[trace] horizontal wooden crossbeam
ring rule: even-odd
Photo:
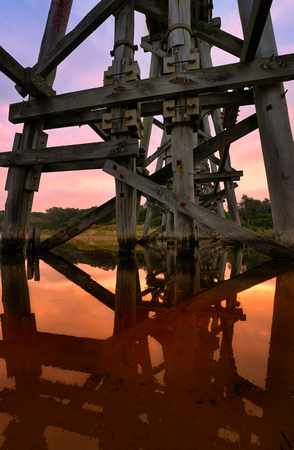
[[[148,179],[137,174],[110,160],[105,163],[103,170],[107,173],[118,179],[139,190],[145,196],[150,197],[163,204],[165,207],[174,211],[176,210],[193,218],[201,230],[206,234],[216,237],[222,237],[234,241],[240,242],[253,248],[273,258],[294,258],[294,252],[287,248],[258,234],[253,232],[230,221],[222,218],[210,211],[202,207],[195,204],[186,198],[153,182]]]
[[[66,112],[57,116],[52,116],[45,118],[44,129],[51,129],[95,123],[102,121],[102,114],[106,112],[106,109],[100,109],[98,110],[72,111]],[[252,90],[247,90],[240,92],[227,92],[221,93],[199,94],[199,106],[203,109],[219,108],[234,105],[236,104],[242,106],[254,104]],[[159,100],[160,101],[141,102],[141,117],[146,117],[160,115],[163,111],[163,101]]]
[[[217,182],[222,181],[228,178],[238,181],[243,175],[243,171],[229,171],[231,172],[226,172],[218,173],[220,172],[210,173],[196,173],[194,176],[194,180],[199,183],[210,182]]]
[[[117,142],[113,141],[103,142],[97,142],[85,144],[79,144],[66,146],[30,149],[26,149],[22,151],[12,152],[6,152],[0,153],[0,167],[19,167],[36,165],[65,163],[89,161],[110,158],[115,158],[124,156],[138,156],[139,152],[138,145],[138,140],[134,139],[129,139],[129,140]]]
[[[229,89],[236,89],[253,86],[267,85],[294,79],[294,53],[277,57],[273,61],[266,58],[256,59],[248,63],[238,63],[198,70],[193,73],[174,75],[168,75],[157,78],[126,83],[122,86],[108,86],[64,94],[49,98],[31,101],[25,104],[19,103],[10,105],[9,120],[13,123],[19,123],[31,119],[36,119],[65,112],[86,110],[105,107],[124,106],[137,102],[174,98],[180,95],[193,97],[205,92],[222,91]]]

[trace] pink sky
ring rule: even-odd
[[[44,211],[52,206],[86,208],[100,204],[114,195],[114,179],[100,170],[69,172],[42,175],[39,193],[35,194],[33,211]],[[37,60],[39,48],[50,4],[50,0],[23,0],[21,10],[17,0],[12,0],[1,5],[0,26],[0,45],[25,67],[33,66]],[[113,46],[113,18],[110,18],[59,66],[54,87],[58,94],[66,92],[101,86],[103,82],[103,73],[111,63],[110,51]],[[268,196],[258,132],[256,131],[231,146],[232,165],[237,170],[244,170],[244,175],[236,192],[238,200],[245,194],[262,199]],[[11,151],[14,133],[22,131],[22,125],[13,125],[7,120],[9,104],[23,101],[14,88],[14,84],[0,72],[0,133],[1,151]],[[272,9],[272,15],[279,54],[294,52],[294,36],[292,24],[294,13],[294,1],[285,0],[282,6],[274,2]],[[53,146],[96,141],[98,136],[87,126],[82,126],[53,131],[49,131],[48,146]],[[236,0],[223,0],[215,3],[214,16],[222,17],[222,29],[242,38]],[[69,32],[96,4],[96,0],[85,0],[81,2],[74,0],[68,30]],[[288,89],[287,98],[292,129],[294,122],[294,80],[285,84],[285,89]],[[140,63],[142,79],[148,77],[149,56],[140,49],[134,56]],[[137,13],[136,22],[135,44],[140,44],[140,37],[147,34],[144,17]],[[238,61],[233,57],[214,48],[213,53],[214,65]],[[6,197],[5,185],[7,169],[0,169],[0,210],[4,209]],[[155,132],[152,138],[149,153],[155,151],[160,142],[160,134]],[[240,119],[252,114],[253,108],[242,108]]]

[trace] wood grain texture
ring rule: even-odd
[[[268,58],[260,58],[248,63],[239,63],[198,70],[194,73],[178,74],[178,79],[173,75],[168,75],[158,78],[126,83],[120,89],[108,86],[63,94],[50,98],[31,101],[25,104],[19,103],[10,105],[9,120],[13,123],[19,123],[25,120],[38,118],[73,111],[77,112],[90,109],[132,104],[134,102],[138,102],[172,98],[182,95],[193,97],[206,92],[224,91],[228,89],[236,89],[251,86],[260,86],[294,79],[294,53],[277,57],[272,61],[268,61]]]
[[[138,175],[111,161],[107,161],[103,169],[107,173],[140,190],[145,196],[149,196],[154,199],[165,205],[168,209],[177,210],[184,214],[188,215],[194,219],[199,227],[204,233],[216,237],[221,236],[230,240],[240,242],[253,248],[273,258],[287,258],[289,259],[294,257],[294,252],[287,248],[258,234],[220,217],[206,209],[193,203],[189,200],[178,194],[158,185],[150,180]]]
[[[73,162],[80,162],[110,158],[114,158],[126,156],[139,156],[138,141],[135,139],[120,142],[97,142],[85,144],[79,144],[66,146],[28,149],[24,149],[20,151],[12,152],[6,152],[0,153],[0,167],[20,167],[29,166],[37,164],[53,164]]]

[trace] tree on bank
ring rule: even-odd
[[[271,209],[270,200],[266,198],[263,201],[255,199],[244,194],[241,199],[240,203],[238,205],[239,212],[242,223],[242,225],[251,227],[256,228],[273,229],[273,222],[271,213]]]

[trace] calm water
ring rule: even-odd
[[[292,263],[270,261],[262,264],[239,251],[231,253],[215,253],[208,247],[202,251],[198,262],[176,258],[173,251],[152,252],[145,250],[133,260],[119,260],[117,256],[105,252],[59,251],[63,256],[48,254],[42,259],[28,262],[21,258],[1,256],[2,297],[0,356],[0,447],[10,449],[189,449],[232,448],[286,449],[294,447],[294,268]]]

